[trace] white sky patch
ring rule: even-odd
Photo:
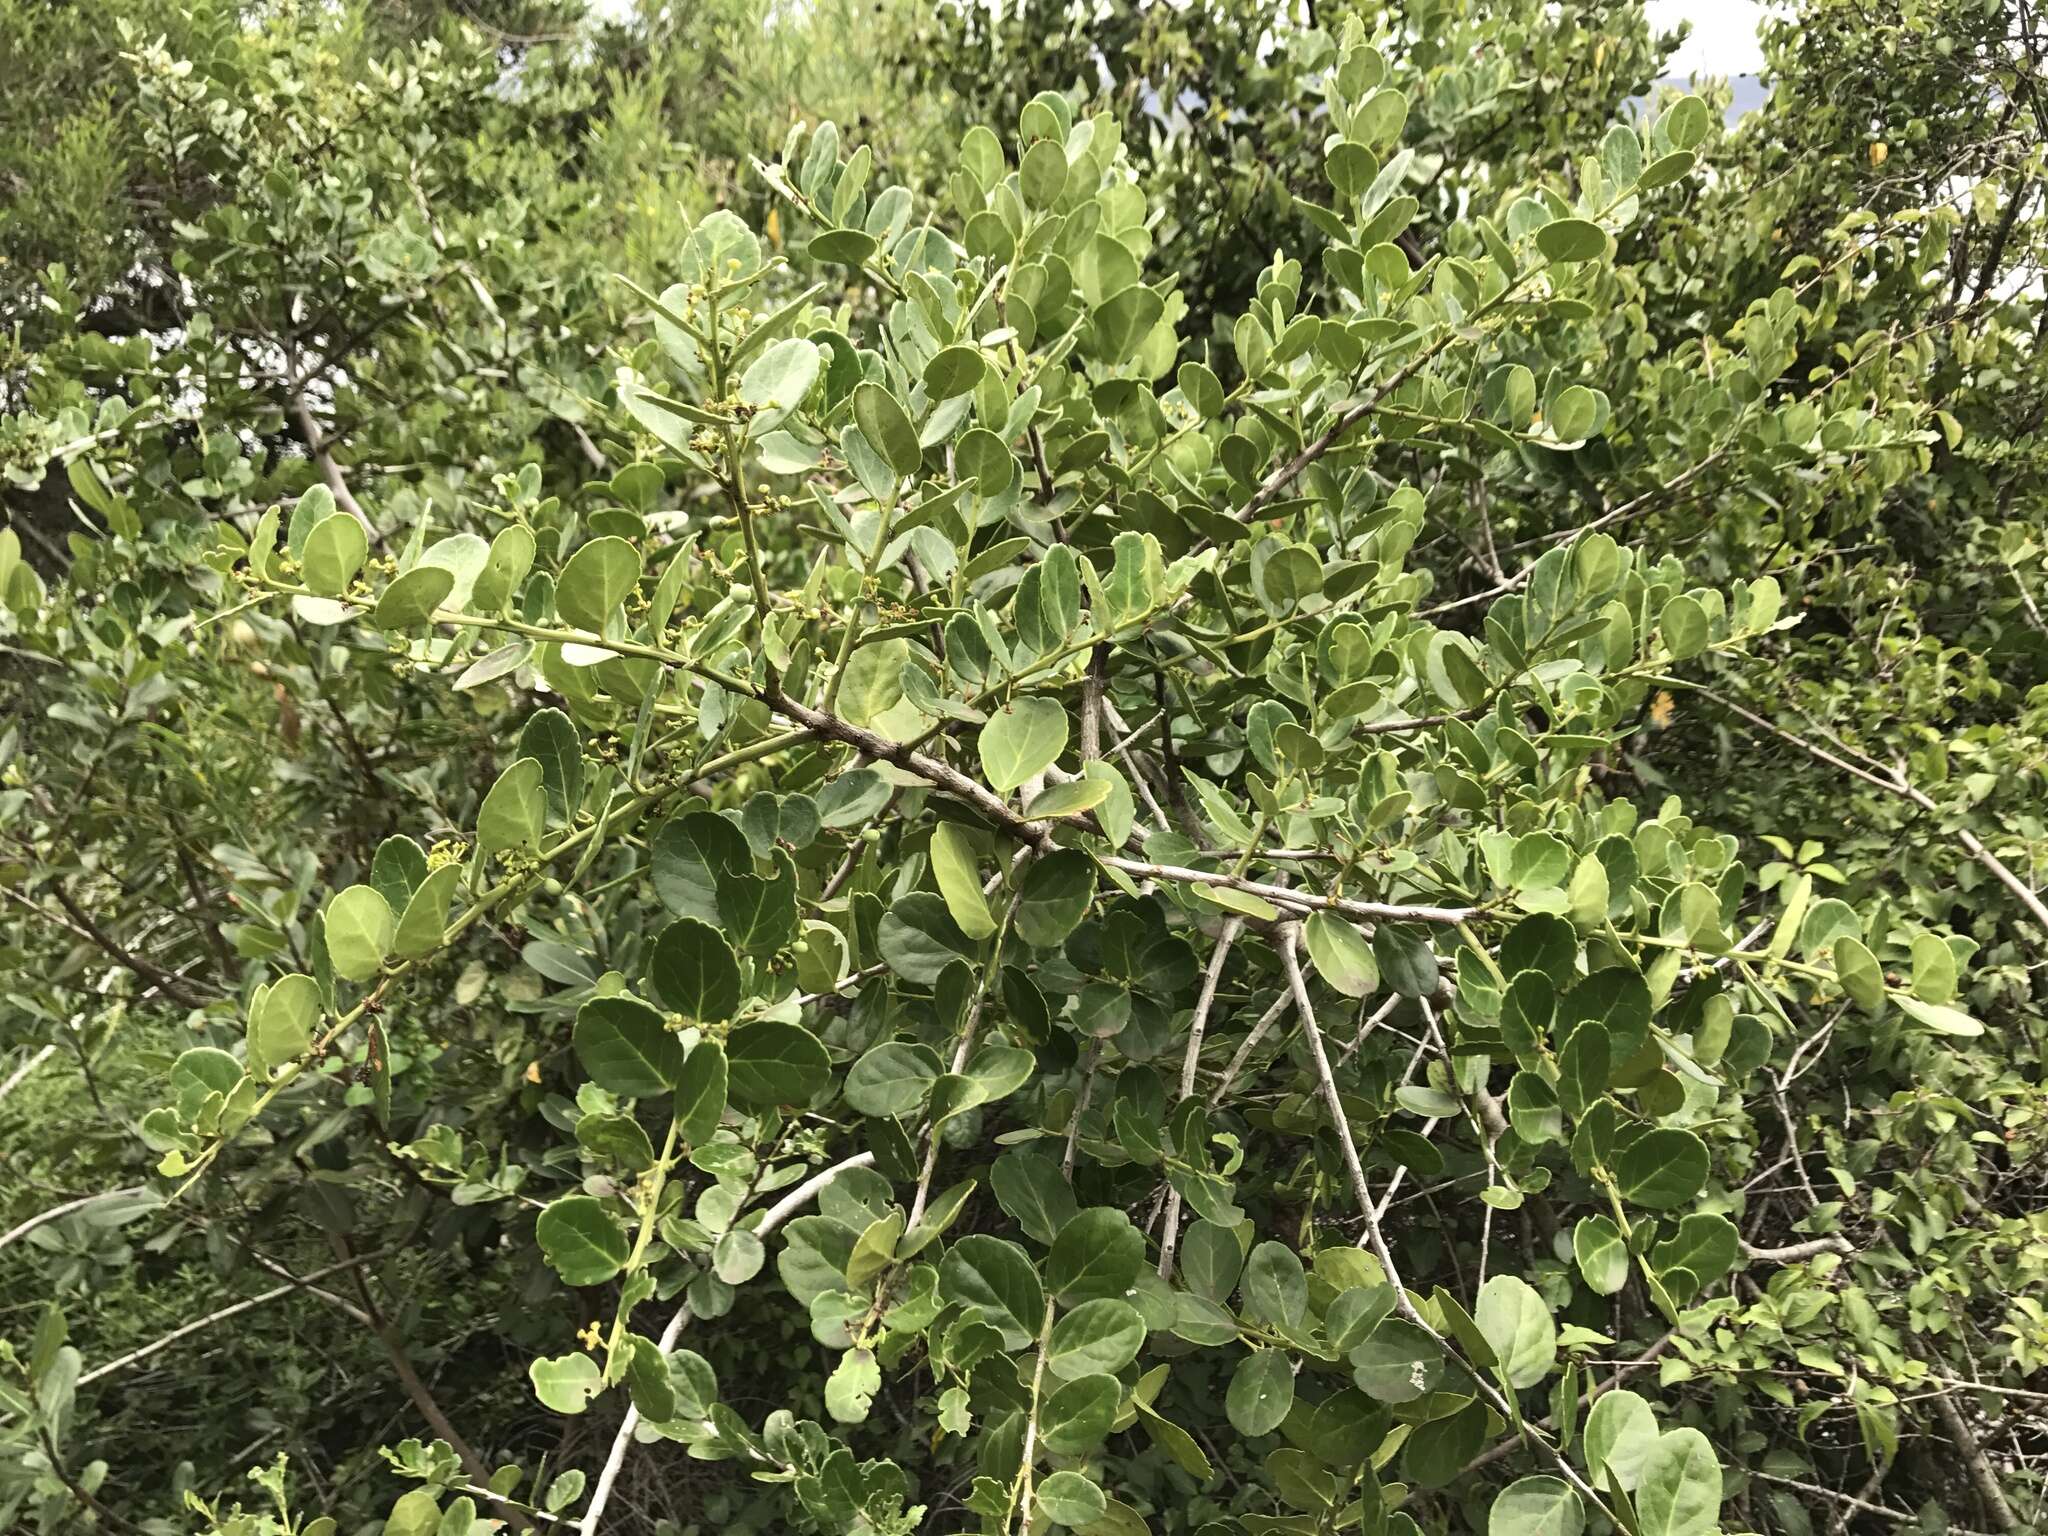
[[[1765,0],[1646,0],[1645,9],[1653,29],[1668,30],[1683,22],[1690,22],[1693,31],[1667,65],[1669,75],[1683,80],[1698,75],[1727,76],[1757,73],[1763,66],[1763,55],[1757,32],[1766,12]]]

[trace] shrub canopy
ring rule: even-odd
[[[58,78],[13,151],[42,189],[1,225],[0,473],[6,1086],[0,1513],[25,1529],[469,1536],[486,1530],[1420,1534],[2016,1529],[2039,1511],[2041,1214],[2044,674],[2041,42],[2023,4],[1914,0],[1881,21],[1831,0],[1768,24],[1770,100],[1730,122],[1724,89],[1651,87],[1669,48],[1632,4],[1287,7],[1207,0],[1104,18],[1059,6],[589,20],[533,5],[471,23],[434,8],[121,8],[118,28],[55,42],[0,2],[0,37],[102,51],[114,83]]]

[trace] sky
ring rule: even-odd
[[[1670,77],[1683,80],[1695,75],[1738,76],[1755,74],[1764,62],[1756,31],[1768,0],[1645,0],[1645,9],[1654,28],[1667,29],[1688,20],[1694,31],[1671,61]],[[632,12],[632,0],[592,0],[592,11],[602,16],[626,16]]]
[[[1646,0],[1646,10],[1653,28],[1668,29],[1683,21],[1692,22],[1693,32],[1669,64],[1670,74],[1681,79],[1697,74],[1728,76],[1755,73],[1763,62],[1756,29],[1765,9],[1762,0]]]

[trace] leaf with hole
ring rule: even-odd
[[[537,1397],[543,1405],[560,1414],[573,1415],[582,1413],[605,1388],[604,1377],[594,1360],[587,1353],[577,1353],[551,1358],[537,1358],[529,1365],[529,1376]]]

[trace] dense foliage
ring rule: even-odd
[[[1668,49],[1633,3],[925,7],[657,7],[600,23],[553,4],[79,8],[0,0],[0,51],[36,83],[1,103],[0,315],[0,695],[0,1527],[285,1536],[744,1531],[1574,1536],[2018,1528],[2040,1521],[2047,1337],[2043,1055],[2048,677],[2043,38],[2023,0],[1808,1],[1767,25],[1771,99],[1731,124],[1722,89],[1653,87]]]

